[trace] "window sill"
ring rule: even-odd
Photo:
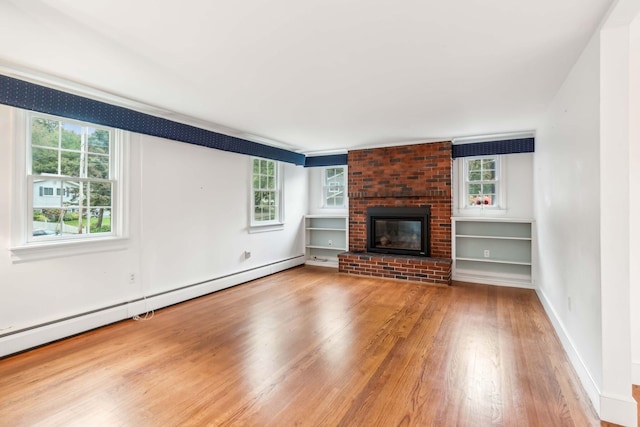
[[[260,233],[264,232],[279,231],[284,229],[284,223],[271,223],[273,224],[259,225],[250,225],[248,229],[249,234]]]
[[[99,238],[88,240],[62,241],[51,241],[31,243],[8,248],[12,253],[12,263],[18,263],[55,258],[76,256],[83,254],[124,250],[128,248],[128,238],[120,237],[110,237],[106,238]]]
[[[457,210],[456,216],[505,216],[508,212],[506,208],[496,208],[468,207],[470,208],[465,208]]]

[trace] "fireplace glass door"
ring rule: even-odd
[[[367,251],[380,253],[429,257],[429,226],[430,210],[428,206],[421,207],[367,207]]]
[[[414,219],[376,219],[373,221],[374,233],[374,246],[376,249],[405,250],[418,251],[422,250],[421,244],[423,240],[422,237],[422,221]]]

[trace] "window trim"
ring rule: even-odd
[[[486,212],[496,214],[505,214],[507,209],[506,198],[506,155],[486,155],[463,157],[456,158],[456,161],[461,161],[458,164],[458,210],[466,212]],[[495,179],[497,203],[494,205],[470,205],[468,202],[468,162],[473,160],[494,158],[496,167],[496,175],[497,179]]]
[[[129,227],[128,209],[129,201],[128,175],[129,171],[129,132],[67,118],[13,108],[12,112],[13,154],[12,211],[11,244],[10,249],[13,255],[13,263],[33,260],[76,255],[84,253],[124,249],[123,243],[128,239]],[[28,211],[33,202],[33,175],[28,175],[31,160],[29,156],[31,152],[30,129],[31,120],[33,116],[49,119],[95,126],[97,128],[111,130],[114,139],[112,161],[113,174],[114,186],[112,197],[112,214],[114,218],[111,233],[66,237],[62,239],[31,239],[29,233],[33,232],[32,212]]]
[[[321,207],[324,209],[334,209],[343,210],[348,207],[347,193],[348,171],[346,165],[337,165],[333,166],[326,166],[322,168],[322,175],[321,179],[322,187],[321,189],[322,199]],[[328,197],[327,196],[327,192],[328,188],[327,183],[327,171],[330,169],[337,169],[340,168],[343,170],[343,204],[339,206],[335,205],[331,206],[327,204]]]
[[[283,228],[284,222],[284,204],[283,167],[282,162],[276,160],[252,156],[251,155],[249,165],[249,232],[253,233],[265,231],[279,230]],[[255,189],[253,185],[253,180],[254,176],[253,167],[255,160],[272,162],[274,163],[276,191],[275,198],[277,204],[276,217],[274,220],[264,221],[255,221]]]

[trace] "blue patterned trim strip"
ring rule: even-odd
[[[466,157],[486,155],[511,154],[516,153],[525,153],[534,152],[534,138],[522,138],[518,139],[495,141],[455,145],[452,146],[452,158],[462,157]]]
[[[347,165],[347,154],[335,154],[337,155],[314,156],[306,157],[305,167],[313,167],[336,166]]]
[[[0,75],[0,103],[15,107],[89,122],[144,134],[216,149],[291,163],[304,166],[306,157],[302,154],[245,140],[139,112],[129,109],[86,98],[5,76]]]

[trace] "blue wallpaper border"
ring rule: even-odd
[[[15,107],[84,121],[134,132],[216,149],[291,163],[305,166],[305,155],[287,150],[249,141],[143,113],[137,111],[76,95],[6,76],[0,74],[0,103]]]

